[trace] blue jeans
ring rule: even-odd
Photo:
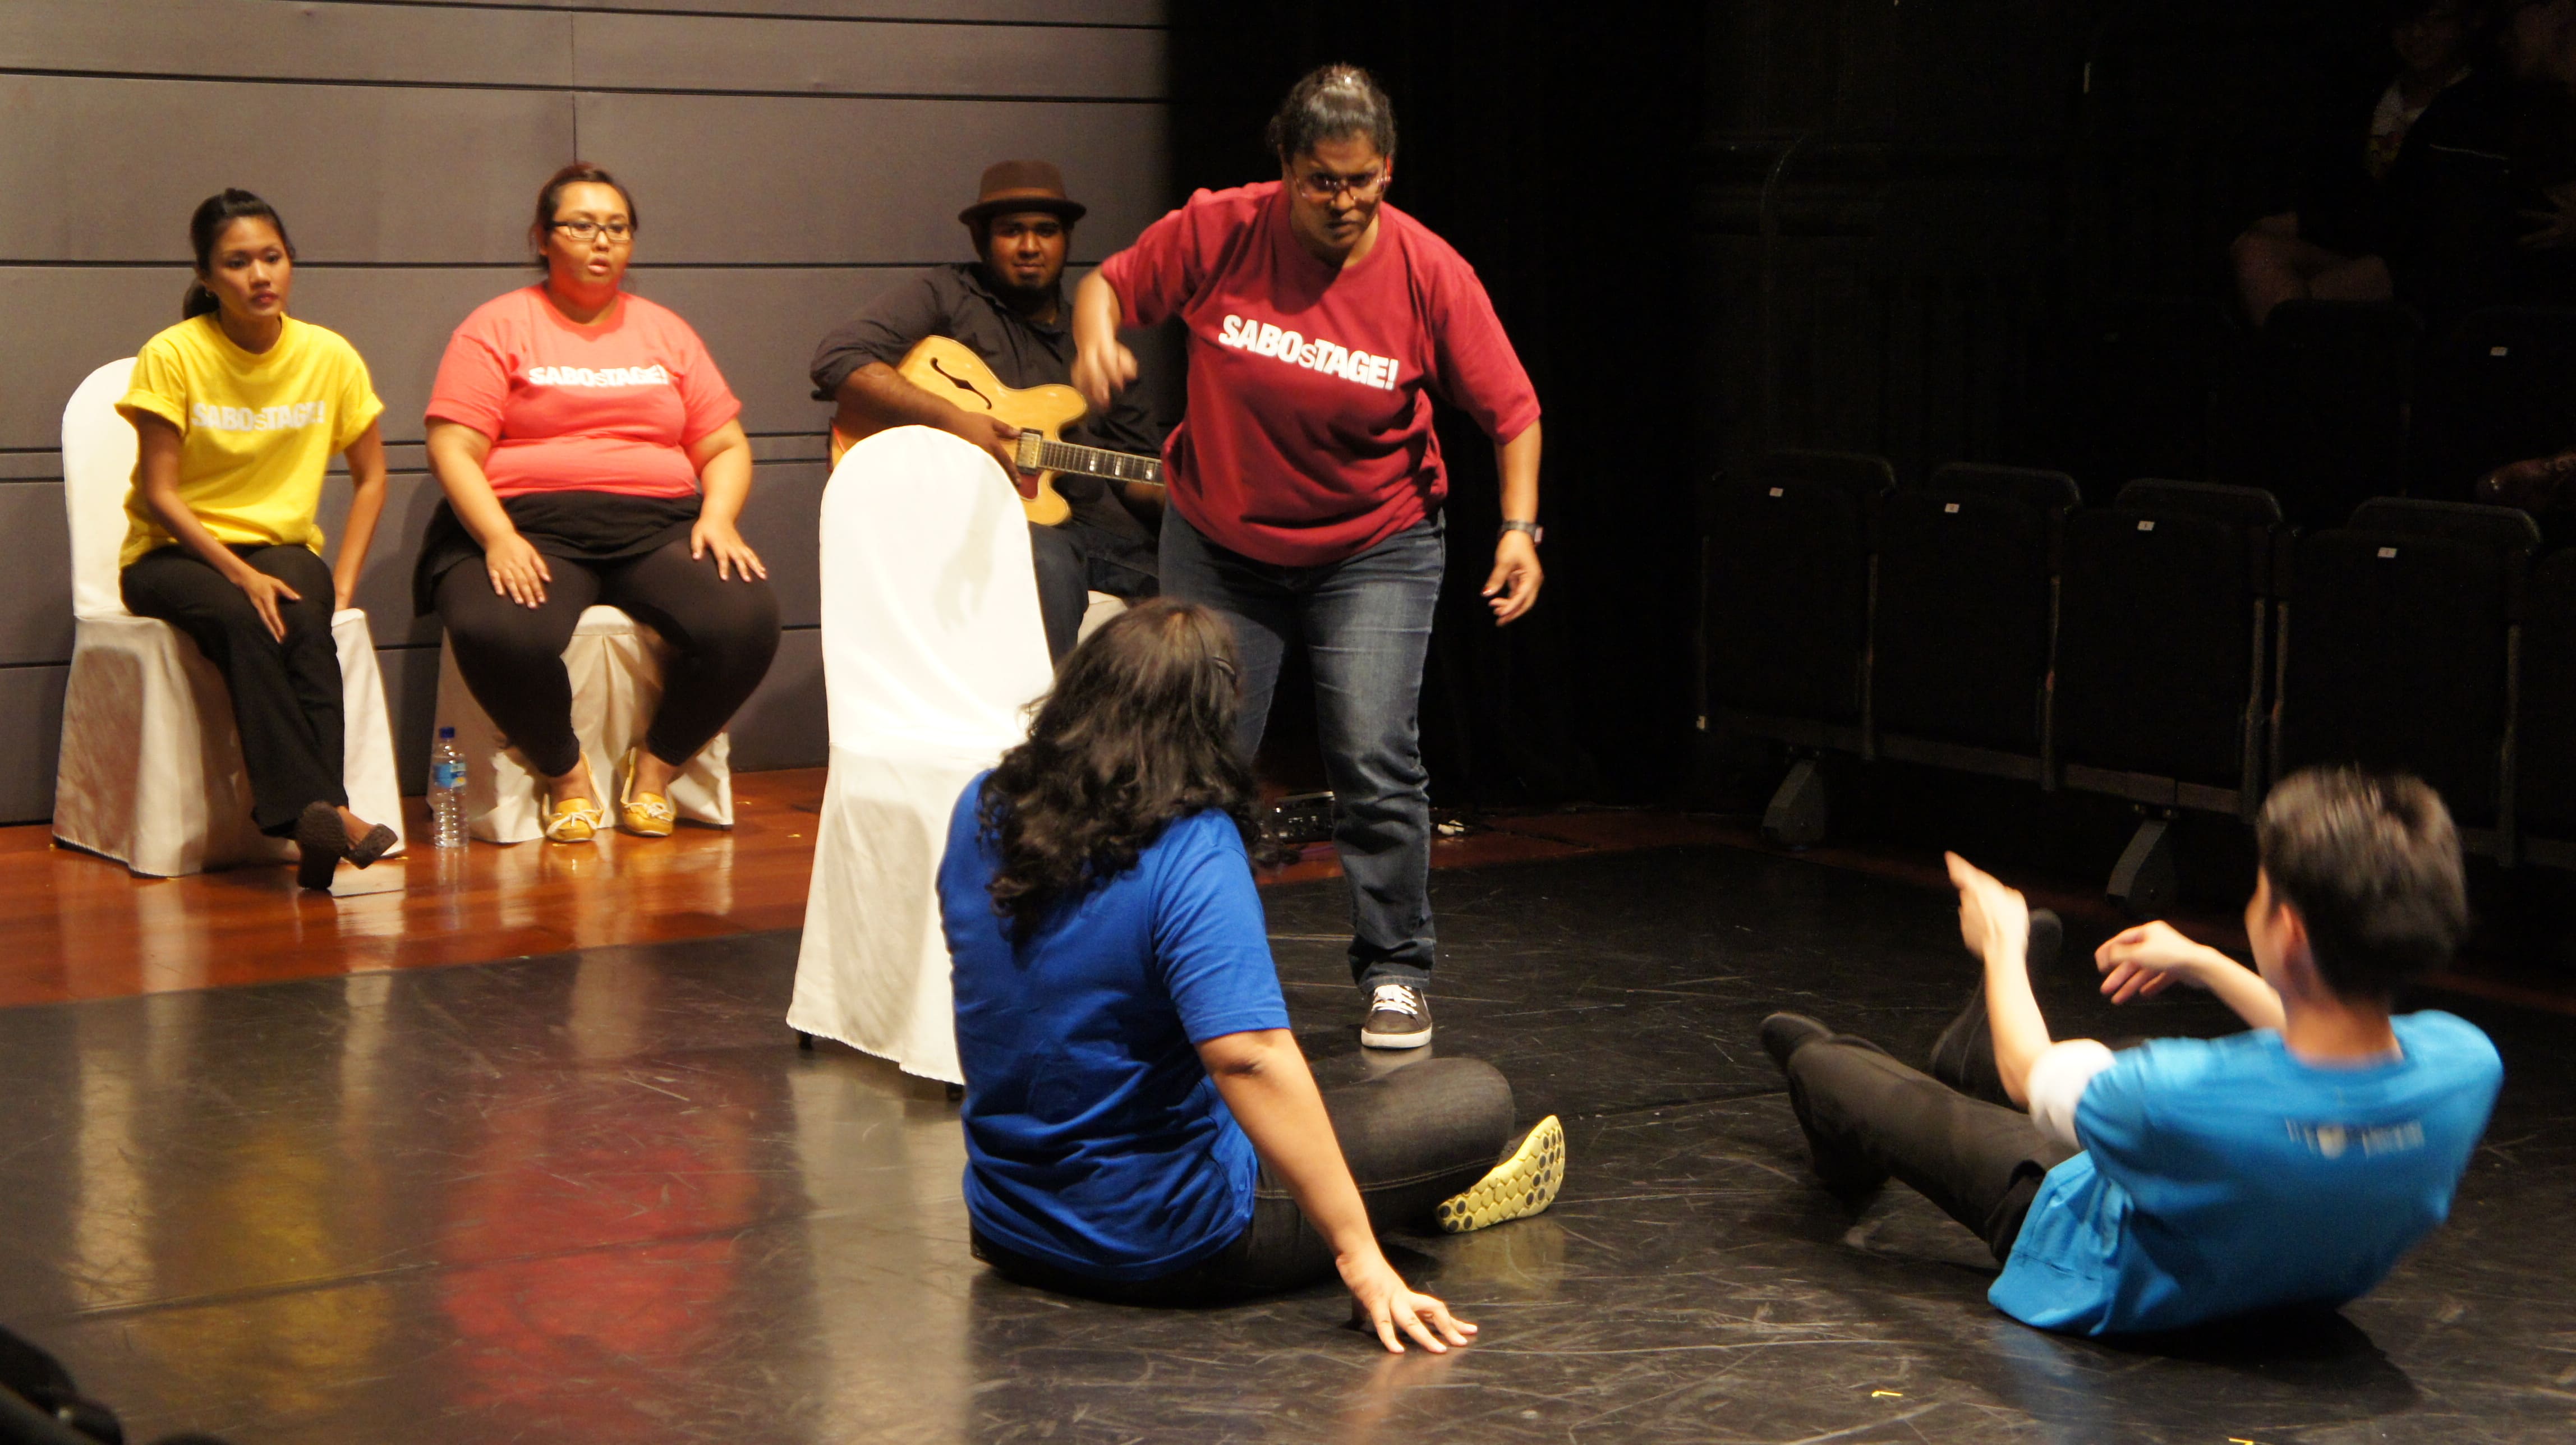
[[[1344,561],[1301,567],[1278,566],[1243,556],[1204,538],[1174,508],[1163,519],[1159,559],[1163,594],[1217,610],[1232,625],[1241,659],[1243,703],[1240,739],[1247,756],[1258,749],[1287,647],[1302,643],[1314,675],[1320,740],[1337,810],[1334,842],[1351,894],[1353,975],[1366,988],[1381,982],[1427,983],[1437,951],[1428,896],[1430,829],[1427,780],[1419,743],[1419,703],[1427,648],[1445,560],[1445,532],[1439,517],[1430,518]]]

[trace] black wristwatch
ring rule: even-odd
[[[1534,546],[1544,541],[1544,530],[1537,522],[1512,519],[1504,519],[1498,530],[1498,540],[1502,535],[1514,532],[1522,532],[1528,534]]]

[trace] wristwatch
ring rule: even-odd
[[[1522,532],[1528,534],[1533,544],[1543,543],[1544,537],[1544,530],[1537,522],[1513,519],[1504,519],[1498,530],[1498,537],[1511,532]]]

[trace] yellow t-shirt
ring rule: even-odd
[[[177,426],[183,437],[178,494],[214,537],[228,545],[306,545],[319,555],[325,539],[315,520],[329,458],[357,440],[383,411],[363,361],[348,341],[329,329],[286,318],[278,342],[263,355],[247,352],[226,336],[213,314],[186,320],[155,335],[138,354],[130,388],[116,407],[127,418],[150,413]],[[130,524],[120,567],[177,540],[153,518],[137,490],[125,501]]]

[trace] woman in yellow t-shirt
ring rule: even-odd
[[[297,840],[302,886],[326,889],[341,858],[365,868],[393,844],[395,834],[350,812],[343,784],[343,685],[330,624],[336,608],[347,606],[384,503],[386,468],[376,420],[383,409],[361,358],[342,336],[288,317],[294,252],[277,212],[255,194],[230,188],[200,204],[191,221],[196,277],[183,304],[183,320],[144,345],[118,410],[137,427],[140,443],[122,559],[122,596],[131,612],[169,622],[192,638],[227,678],[252,790],[254,821],[264,834]],[[326,465],[334,452],[347,457],[355,493],[336,569],[324,566],[316,517]]]

